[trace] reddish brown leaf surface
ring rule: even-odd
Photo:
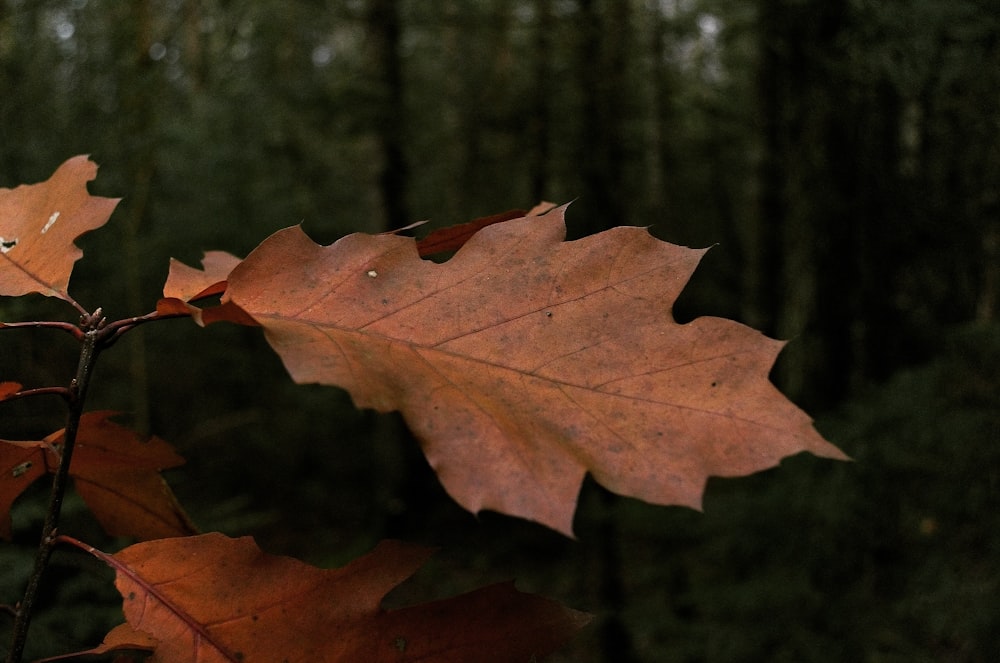
[[[477,233],[446,263],[421,261],[411,238],[353,234],[328,247],[317,246],[297,227],[280,231],[264,242],[230,276],[227,295],[257,320],[296,381],[339,385],[349,390],[358,406],[402,412],[448,492],[469,511],[489,509],[533,519],[570,535],[576,499],[586,472],[615,492],[659,504],[700,505],[707,477],[743,475],[776,465],[781,458],[804,450],[833,459],[845,456],[816,433],[809,417],[782,396],[767,379],[782,344],[733,321],[706,317],[682,325],[675,322],[670,309],[704,252],[657,241],[643,229],[624,227],[565,243],[564,208],[545,215],[493,224]]]
[[[72,242],[81,235],[106,223],[118,200],[92,196],[87,193],[87,183],[96,177],[97,166],[85,156],[77,156],[63,163],[48,181],[33,185],[23,185],[13,189],[0,189],[0,295],[17,296],[35,292],[73,302],[67,291],[74,263],[82,256],[82,251]]]
[[[74,659],[84,656],[93,656],[126,650],[146,652],[152,652],[159,643],[149,635],[134,629],[127,623],[116,627],[109,632],[101,644],[92,649],[40,659],[34,663],[46,663]],[[120,661],[133,661],[134,659],[125,655],[114,659],[116,663]]]
[[[0,383],[0,401],[5,400],[17,393],[22,389],[22,385],[15,382],[5,381]]]
[[[12,533],[11,508],[16,498],[33,483],[48,472],[48,467],[45,461],[45,451],[40,448],[38,442],[11,442],[0,440],[0,539],[9,541]]]
[[[516,591],[510,584],[497,585],[443,601],[391,611],[379,608],[384,596],[421,566],[430,554],[426,549],[397,542],[383,542],[372,552],[340,569],[322,570],[290,558],[264,554],[249,537],[231,539],[218,533],[140,543],[113,555],[90,550],[116,570],[116,585],[123,597],[124,613],[131,627],[159,641],[155,659],[164,663],[272,663],[279,661],[310,663],[382,663],[411,661],[509,663],[539,659],[569,639],[590,617],[551,601]]]
[[[193,268],[171,258],[168,277],[163,290],[163,297],[157,304],[157,312],[162,315],[189,315],[201,326],[223,320],[239,324],[252,325],[257,324],[248,315],[231,302],[205,308],[192,304],[193,301],[222,294],[226,288],[226,280],[230,272],[241,260],[237,257],[222,251],[205,252],[202,262],[203,269]]]
[[[148,539],[193,534],[196,530],[158,471],[178,466],[184,462],[165,441],[155,437],[145,441],[132,431],[110,420],[111,412],[90,412],[82,416],[70,472],[76,489],[107,532],[113,535]],[[11,527],[10,509],[15,499],[37,479],[56,470],[58,463],[56,451],[62,447],[63,431],[58,431],[41,441],[19,442],[0,440],[0,537],[9,539]]]

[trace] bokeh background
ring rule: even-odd
[[[441,546],[433,562],[390,599],[394,605],[467,591],[488,582],[517,578],[519,586],[599,615],[596,623],[554,660],[598,663],[771,661],[985,662],[1000,656],[1000,324],[1000,14],[992,0],[449,0],[435,3],[385,0],[0,0],[0,187],[44,180],[67,157],[86,152],[102,166],[91,192],[124,198],[109,226],[86,237],[71,289],[78,300],[115,318],[149,312],[160,294],[170,256],[196,265],[205,249],[245,254],[273,231],[299,223],[322,244],[351,231],[381,231],[428,218],[435,227],[544,201],[568,202],[571,237],[622,224],[639,225],[676,244],[713,247],[676,308],[679,319],[722,314],[791,341],[771,376],[855,462],[837,463],[801,456],[752,478],[709,481],[703,514],[620,499],[589,482],[582,491],[575,542],[514,518],[465,514],[449,500],[397,418],[356,411],[337,389],[293,385],[256,330],[171,322],[136,330],[102,358],[90,403],[177,445],[189,464],[168,479],[203,529],[254,535],[264,548],[326,566],[340,565],[389,536]],[[69,551],[58,556],[33,628],[30,653],[39,657],[92,646],[121,618],[106,569]],[[59,334],[7,331],[0,338],[0,377],[36,386],[67,383],[77,348]],[[17,502],[14,543],[0,545],[0,604],[19,598],[37,536],[44,489]],[[0,437],[33,440],[62,426],[59,403],[37,399],[3,404]],[[73,319],[65,305],[30,297],[0,300],[0,320]],[[63,530],[113,550],[128,542],[105,539],[78,501],[70,500]]]

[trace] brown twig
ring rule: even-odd
[[[2,399],[6,401],[35,396],[50,395],[57,395],[69,401],[71,394],[70,388],[53,386],[51,387],[41,387],[21,390],[9,395]]]
[[[84,332],[80,327],[71,323],[56,321],[28,321],[26,322],[0,322],[0,330],[7,329],[40,328],[57,329],[71,334],[78,340],[82,341]]]
[[[55,536],[69,475],[69,470],[89,382],[105,336],[103,320],[98,309],[95,313],[82,316],[81,325],[82,344],[76,375],[66,391],[69,405],[60,461],[52,483],[48,508],[33,568],[22,601],[17,605],[10,649],[6,663],[21,663],[34,603],[43,574],[48,565],[55,542]]]

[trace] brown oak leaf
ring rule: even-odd
[[[206,308],[190,303],[202,299],[220,295],[226,290],[226,278],[240,261],[238,257],[223,251],[209,251],[204,254],[201,270],[186,265],[171,258],[167,279],[163,291],[163,297],[158,301],[156,309],[159,315],[190,315],[200,327],[223,320],[246,325],[256,325],[255,321],[232,302]]]
[[[124,650],[140,652],[153,652],[158,644],[157,640],[145,633],[136,630],[126,623],[113,628],[106,636],[101,644],[89,650],[64,654],[37,660],[33,663],[49,663],[78,658],[82,656],[95,656]],[[134,660],[131,656],[121,655],[114,659],[115,663]],[[89,546],[84,546],[85,549],[91,550]]]
[[[77,491],[109,534],[147,539],[193,534],[197,531],[158,472],[184,464],[182,459],[167,442],[155,437],[145,440],[129,429],[111,421],[112,412],[88,412],[81,417],[70,473]],[[56,470],[64,433],[61,429],[41,441],[0,441],[0,538],[9,539],[11,530],[10,509],[15,499],[37,479]]]
[[[440,264],[421,259],[412,238],[352,234],[327,247],[318,246],[297,227],[282,230],[265,241],[230,274],[226,296],[256,319],[296,382],[331,384],[348,389],[358,407],[401,411],[447,491],[470,512],[490,509],[534,520],[570,535],[576,500],[586,472],[612,491],[658,504],[679,504],[699,508],[708,476],[739,476],[774,466],[785,456],[803,451],[838,460],[846,456],[816,433],[809,417],[777,391],[767,376],[783,344],[734,321],[706,316],[681,325],[672,318],[671,307],[705,252],[659,241],[642,228],[621,227],[566,243],[564,207],[545,214],[488,225],[471,237],[451,259]]]
[[[73,242],[78,236],[105,224],[119,200],[92,196],[87,193],[87,183],[96,177],[97,165],[84,156],[76,156],[63,163],[47,181],[32,185],[23,185],[13,189],[0,188],[0,295],[14,296],[35,293],[61,298],[75,304],[67,291],[74,263],[83,253]]]
[[[291,558],[266,554],[248,537],[236,539],[213,533],[139,543],[112,556],[75,541],[114,569],[128,627],[114,629],[113,647],[155,647],[155,660],[165,663],[268,663],[291,660],[314,663],[380,663],[418,661],[445,663],[510,663],[537,660],[559,647],[589,621],[589,616],[545,599],[516,591],[510,583],[491,586],[446,600],[388,611],[379,607],[385,595],[419,568],[431,552],[419,546],[392,541],[382,542],[375,550],[340,569],[323,570]]]
[[[19,383],[8,381],[0,382],[0,401],[8,399],[15,394],[19,393],[23,386]]]

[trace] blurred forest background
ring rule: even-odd
[[[1000,15],[994,0],[449,0],[438,2],[375,0],[0,0],[0,187],[41,180],[73,154],[88,153],[102,166],[91,192],[125,198],[107,227],[86,237],[72,287],[78,301],[116,318],[152,310],[172,256],[196,265],[204,249],[245,254],[274,230],[299,223],[323,244],[351,231],[379,231],[427,218],[437,227],[545,200],[568,202],[572,237],[623,224],[646,226],[676,244],[713,247],[676,308],[682,320],[705,314],[732,317],[790,342],[772,377],[855,462],[836,463],[800,456],[754,478],[710,481],[703,514],[615,498],[589,482],[583,490],[575,543],[527,523],[486,513],[477,518],[453,506],[396,418],[357,412],[337,389],[292,385],[256,330],[221,326],[203,331],[183,321],[152,325],[130,335],[103,358],[92,392],[92,407],[123,410],[123,419],[178,446],[189,464],[168,478],[198,524],[234,535],[253,533],[265,549],[324,565],[340,565],[388,536],[442,545],[441,553],[392,601],[427,600],[504,579],[598,615],[596,624],[554,660],[586,662],[993,661],[1000,652],[1000,325]],[[121,618],[107,571],[69,551],[59,555],[31,635],[35,656],[94,645]],[[0,377],[36,386],[66,383],[75,366],[75,346],[59,335],[18,331],[0,337]],[[21,499],[15,513],[15,543],[0,546],[0,603],[19,598],[37,537],[42,499]],[[62,411],[49,400],[5,403],[0,434],[9,439],[36,439],[62,426]],[[32,297],[0,300],[0,320],[73,319],[67,306]],[[114,550],[78,502],[71,500],[64,531]]]

